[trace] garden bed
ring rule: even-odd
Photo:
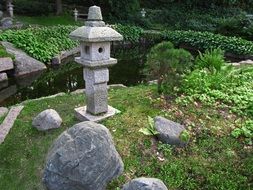
[[[165,31],[161,32],[157,31],[145,31],[140,27],[119,24],[111,26],[124,36],[124,41],[119,43],[125,45],[141,43],[153,44],[164,40],[167,41],[171,41],[174,45],[178,46],[182,45],[193,48],[197,50],[203,51],[207,49],[211,49],[220,48],[224,50],[227,55],[236,59],[252,59],[253,53],[253,42],[245,40],[241,38],[224,36],[207,32],[183,31]],[[17,47],[21,49],[34,58],[45,63],[50,63],[53,57],[57,56],[63,51],[69,50],[77,46],[78,42],[71,40],[69,37],[70,32],[74,30],[78,26],[66,26],[58,25],[60,26],[44,27],[37,27],[20,30],[9,30],[0,34],[0,40],[5,40],[12,43]]]
[[[114,190],[135,177],[145,176],[161,178],[170,189],[248,189],[252,188],[252,169],[253,164],[252,147],[246,145],[241,141],[232,137],[230,133],[233,128],[238,127],[238,123],[234,122],[240,117],[225,111],[217,110],[212,107],[194,103],[190,103],[186,106],[172,102],[165,102],[163,98],[156,93],[156,86],[138,86],[129,88],[113,90],[109,92],[109,101],[110,105],[122,111],[122,113],[103,122],[103,124],[109,128],[113,136],[116,147],[123,160],[125,167],[123,175],[109,185],[107,189]],[[1,157],[0,164],[0,189],[18,189],[22,190],[33,189],[43,190],[42,175],[47,153],[54,140],[60,134],[66,129],[78,122],[74,117],[74,108],[84,104],[84,95],[67,95],[25,103],[25,107],[6,139],[4,144],[0,145],[0,153]],[[146,136],[139,132],[140,128],[148,126],[147,116],[154,117],[158,115],[164,116],[172,120],[186,125],[188,130],[192,127],[195,131],[189,145],[185,149],[176,148],[160,143],[154,138]],[[63,127],[58,129],[47,132],[39,132],[31,126],[32,120],[38,113],[49,108],[53,108],[60,114],[63,119]]]

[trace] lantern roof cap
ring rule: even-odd
[[[81,41],[86,42],[103,42],[118,41],[123,40],[123,36],[116,31],[110,27],[105,26],[105,24],[102,20],[102,15],[100,7],[96,6],[93,6],[89,8],[88,19],[84,26],[78,28],[74,31],[70,33],[70,38]]]

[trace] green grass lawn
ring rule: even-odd
[[[66,15],[58,16],[52,15],[50,16],[35,16],[31,17],[27,16],[16,16],[16,18],[19,22],[20,21],[25,24],[34,25],[50,26],[59,25],[80,25],[85,23],[82,21],[75,22],[74,20],[74,16],[70,15]]]
[[[163,98],[156,94],[156,86],[138,86],[124,89],[110,90],[109,95],[109,101],[112,106],[122,111],[122,113],[111,118],[102,123],[109,128],[113,136],[116,147],[123,160],[125,167],[123,175],[109,185],[107,189],[112,190],[122,186],[125,182],[136,177],[144,176],[161,178],[170,189],[253,189],[253,177],[252,179],[253,164],[252,147],[246,145],[241,141],[230,136],[231,130],[237,126],[237,116],[229,113],[225,113],[202,105],[190,104],[186,106],[180,106],[173,101],[170,103],[166,103]],[[84,105],[84,95],[66,95],[61,97],[30,102],[26,104],[24,109],[4,142],[0,147],[0,189],[17,190],[32,190],[30,189],[42,190],[43,186],[41,182],[45,160],[48,151],[54,140],[65,130],[78,122],[74,117],[73,108]],[[139,132],[139,129],[148,125],[147,116],[154,117],[158,115],[163,116],[186,125],[194,133],[188,146],[182,149],[173,147],[160,143],[154,138],[146,136]],[[47,108],[53,108],[60,114],[63,119],[63,127],[59,129],[46,132],[40,132],[33,128],[31,124],[34,117],[39,113]]]

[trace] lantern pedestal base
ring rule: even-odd
[[[75,116],[78,120],[83,121],[88,121],[99,122],[103,120],[113,116],[119,113],[120,113],[120,111],[110,106],[108,106],[108,112],[105,113],[100,115],[93,115],[87,112],[86,111],[86,106],[83,107],[75,108]]]

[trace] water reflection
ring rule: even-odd
[[[0,84],[0,105],[12,105],[28,99],[32,99],[55,94],[61,92],[70,92],[85,87],[84,84],[82,67],[76,63],[72,59],[66,63],[58,67],[52,67],[43,73],[35,73],[11,80],[4,84]],[[131,47],[127,48],[117,47],[112,50],[112,57],[116,57],[118,60],[118,64],[110,68],[110,79],[109,84],[121,83],[128,86],[135,85],[141,82],[143,79],[142,71],[144,64],[146,56],[147,48],[143,47]]]

